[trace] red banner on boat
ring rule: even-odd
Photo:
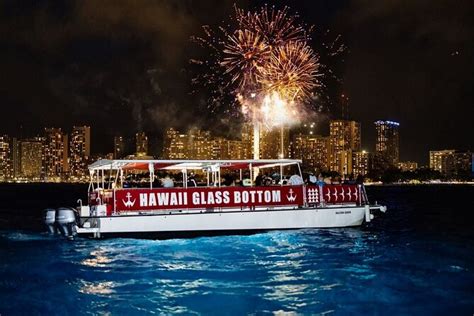
[[[122,189],[115,192],[116,211],[130,211],[170,209],[225,207],[277,206],[294,206],[303,205],[303,186],[276,186],[274,187],[232,187],[210,188],[205,187],[181,188],[134,189]]]
[[[332,204],[343,203],[356,203],[360,202],[360,188],[356,185],[324,185],[322,186],[309,186],[306,188],[307,200],[308,204],[318,204],[324,202]]]

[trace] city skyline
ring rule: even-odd
[[[164,132],[162,146],[156,151],[150,151],[150,137],[144,132],[137,133],[132,137],[117,135],[113,137],[113,149],[96,153],[91,152],[91,126],[73,126],[69,132],[60,128],[46,127],[41,135],[28,138],[22,138],[6,135],[0,135],[0,178],[4,180],[13,179],[23,179],[53,181],[75,180],[82,181],[88,178],[87,165],[98,159],[248,159],[253,158],[254,130],[251,123],[243,124],[240,135],[236,138],[230,139],[216,135],[207,130],[193,128],[183,132],[170,127]],[[401,161],[399,157],[400,140],[399,135],[400,122],[375,120],[372,131],[376,136],[377,141],[370,151],[361,147],[362,138],[360,122],[348,120],[331,120],[329,133],[325,135],[315,134],[315,122],[303,123],[297,128],[272,131],[260,130],[260,159],[277,159],[281,157],[281,145],[284,145],[284,158],[302,159],[304,170],[316,172],[335,172],[343,176],[366,176],[379,178],[388,169],[398,169],[402,172],[416,172],[419,167],[428,168],[447,177],[468,177],[472,172],[474,155],[471,151],[457,150],[430,150],[427,154],[430,165],[422,165],[412,161]]]
[[[86,3],[71,1],[63,5],[48,4],[45,0],[19,6],[13,2],[2,3],[0,26],[6,36],[1,39],[0,63],[4,73],[2,81],[2,106],[8,119],[0,124],[0,134],[34,136],[46,125],[64,129],[79,123],[91,126],[96,140],[92,146],[94,153],[109,145],[111,138],[128,130],[130,135],[143,131],[150,135],[162,135],[168,127],[184,128],[192,126],[203,129],[212,125],[212,132],[228,137],[236,134],[242,120],[222,112],[212,112],[213,105],[208,102],[206,87],[199,89],[191,84],[195,72],[188,61],[202,52],[189,41],[190,37],[201,35],[201,24],[217,25],[234,10],[232,3],[203,1],[177,3],[155,2],[139,5],[126,1],[112,8],[110,3]],[[411,160],[427,164],[426,151],[448,148],[468,150],[474,147],[473,140],[467,130],[471,125],[473,95],[471,90],[473,61],[472,25],[462,10],[437,2],[429,4],[430,10],[424,10],[422,5],[405,2],[389,4],[385,2],[364,3],[357,1],[310,1],[290,4],[292,12],[299,12],[302,21],[317,27],[310,44],[316,51],[322,51],[323,43],[339,37],[348,50],[337,60],[323,60],[334,73],[335,78],[324,78],[325,97],[315,101],[318,134],[327,134],[330,119],[347,118],[360,122],[363,136],[362,148],[370,148],[376,138],[371,132],[373,122],[378,119],[398,121],[403,124],[400,154],[402,160]],[[237,1],[242,8],[259,8],[264,2]],[[141,20],[141,16],[151,15],[160,18]],[[462,1],[461,7],[472,7],[470,2]],[[401,12],[414,17],[409,22]],[[209,17],[210,9],[217,14]],[[275,5],[284,6],[287,0]]]

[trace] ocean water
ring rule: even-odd
[[[84,186],[60,185],[1,185],[0,190],[0,285],[0,315],[89,314],[211,314],[216,315],[273,314],[396,315],[472,315],[474,311],[474,186],[368,187],[369,197],[389,206],[389,212],[362,228],[279,231],[246,236],[231,236],[168,240],[107,239],[103,240],[78,239],[71,242],[44,234],[41,222],[41,210],[48,206],[71,205],[84,194]]]

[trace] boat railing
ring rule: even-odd
[[[166,211],[185,211],[200,210],[204,211],[249,210],[312,207],[318,208],[337,205],[363,205],[368,203],[364,186],[353,184],[322,184],[318,185],[286,185],[242,187],[235,186],[221,187],[191,187],[185,188],[181,187],[165,188],[124,188],[90,191],[89,200],[90,205],[105,204],[107,211],[107,215],[118,215],[126,213]]]

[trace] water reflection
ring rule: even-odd
[[[113,260],[107,256],[109,252],[103,247],[101,247],[97,249],[90,252],[90,256],[92,256],[92,258],[88,258],[81,261],[81,264],[85,266],[94,267],[107,267],[107,263],[108,265]]]
[[[110,294],[115,293],[115,292],[114,288],[118,285],[116,283],[111,281],[101,282],[88,282],[83,280],[81,281],[82,285],[79,289],[79,293],[80,292],[84,294],[102,295],[106,295]]]

